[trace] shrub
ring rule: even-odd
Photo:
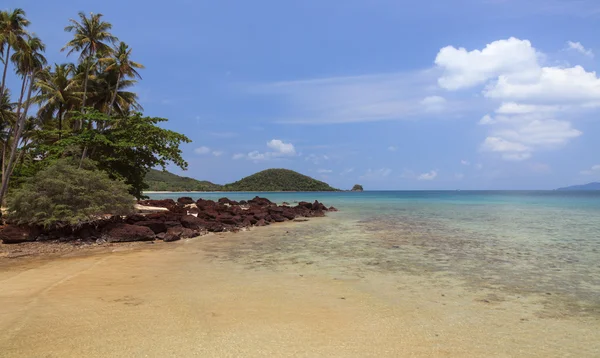
[[[79,170],[73,162],[63,159],[40,171],[28,180],[19,188],[12,191],[7,199],[8,220],[17,224],[38,225],[46,228],[67,225],[75,226],[98,219],[103,215],[126,215],[133,212],[134,199],[128,192],[129,187],[122,182],[111,180],[105,172],[96,169],[92,163],[88,162]]]

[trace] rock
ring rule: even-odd
[[[105,235],[108,242],[119,242],[142,241],[151,241],[155,239],[155,233],[149,228],[144,226],[125,224],[117,224],[112,226],[106,231]]]
[[[336,208],[332,206],[330,207],[329,207],[328,211],[332,212],[336,212],[340,211]]]
[[[355,185],[354,185],[352,189],[351,190],[351,191],[355,191],[362,192],[363,190],[363,189],[362,185],[357,184]]]
[[[307,202],[301,201],[303,202],[299,202],[297,206],[299,207],[303,207],[307,209],[312,210],[312,204]]]
[[[164,236],[163,241],[166,242],[171,242],[176,241],[181,239],[181,237],[173,234],[167,233],[165,233]]]
[[[286,221],[286,218],[278,214],[272,214],[271,216],[273,220],[273,221],[278,222],[282,222]]]
[[[264,219],[261,219],[257,221],[255,225],[260,227],[264,226],[268,225],[267,224]]]
[[[194,230],[188,228],[180,227],[172,227],[174,228],[169,228],[169,229],[166,234],[167,236],[171,235],[175,235],[178,239],[181,238],[183,239],[188,238],[192,238],[198,235],[196,233]],[[174,241],[176,240],[172,240],[170,241]]]
[[[181,197],[177,199],[177,202],[184,205],[194,204],[196,202],[190,197]]]
[[[260,206],[269,206],[273,204],[271,201],[265,198],[261,198],[257,196],[256,197],[248,201],[249,204],[254,204]]]
[[[217,222],[209,222],[204,224],[207,231],[212,232],[222,232],[225,230],[225,226],[221,223]]]
[[[176,202],[172,199],[164,199],[160,200],[145,200],[137,202],[141,205],[156,207],[170,208],[176,206]]]
[[[294,211],[290,210],[284,210],[280,215],[289,220],[292,220],[296,218],[296,213]]]
[[[190,215],[184,215],[186,216],[182,216],[180,221],[182,226],[185,228],[192,229],[198,229],[202,228],[205,224],[205,221],[200,218]]]
[[[150,220],[146,221],[140,221],[135,223],[134,225],[147,227],[149,228],[156,234],[162,233],[167,231],[167,226],[164,221],[154,220]]]
[[[31,241],[34,241],[36,237],[34,230],[30,228],[21,226],[11,225],[5,225],[0,231],[0,238],[4,244],[14,244]]]

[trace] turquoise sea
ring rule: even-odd
[[[286,239],[278,239],[273,245],[263,244],[243,253],[255,258],[269,256],[273,265],[301,256],[311,258],[312,262],[326,266],[336,264],[337,269],[355,273],[368,270],[390,273],[406,273],[432,276],[439,275],[459,280],[473,289],[491,289],[501,294],[524,295],[539,295],[547,298],[547,308],[568,316],[600,316],[600,192],[520,191],[368,191],[364,192],[256,193],[158,193],[149,195],[154,199],[187,196],[195,198],[216,199],[226,197],[235,200],[249,199],[257,195],[279,203],[318,200],[329,206],[333,205],[340,210],[307,226],[299,223]]]

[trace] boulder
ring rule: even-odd
[[[155,234],[162,233],[167,231],[167,226],[164,221],[154,220],[149,220],[145,221],[139,221],[134,224],[134,225],[147,227],[151,229]]]
[[[298,203],[298,207],[303,207],[307,209],[312,210],[312,205],[311,203],[302,201]]]
[[[166,234],[166,239],[170,238],[170,236],[176,236],[178,241],[181,237],[181,239],[190,238],[197,236],[197,233],[193,230],[188,228],[180,227],[172,227],[174,228],[169,228]],[[174,240],[169,240],[172,241],[176,241]]]
[[[4,244],[14,244],[31,241],[34,241],[36,236],[34,231],[30,228],[21,226],[11,225],[5,225],[0,231],[0,238]]]
[[[210,232],[222,232],[225,230],[225,226],[221,223],[217,222],[208,222],[206,223],[205,224],[205,229]]]
[[[144,226],[125,224],[117,224],[112,226],[105,231],[105,237],[108,242],[119,242],[142,241],[151,241],[155,239],[155,233],[149,228]]]
[[[190,197],[181,197],[177,199],[177,201],[178,203],[184,205],[194,204],[196,202]]]
[[[260,206],[269,206],[273,204],[271,201],[265,198],[261,198],[257,196],[256,197],[248,201],[249,204],[254,204]]]
[[[328,211],[333,212],[335,212],[340,211],[338,209],[332,206],[330,207],[329,207]]]
[[[182,216],[180,221],[182,226],[185,228],[192,229],[198,229],[202,228],[205,224],[205,221],[201,218],[190,215],[184,215],[186,216]]]

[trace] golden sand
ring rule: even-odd
[[[554,315],[544,311],[542,297],[503,295],[495,291],[473,290],[449,278],[369,271],[351,275],[343,269],[343,261],[327,265],[300,258],[275,266],[232,259],[231,252],[244,245],[257,245],[285,234],[294,227],[283,225],[242,233],[215,235],[173,243],[130,248],[123,252],[111,252],[49,260],[20,259],[0,262],[0,357],[375,357],[594,357],[600,356],[600,326],[598,318]]]

